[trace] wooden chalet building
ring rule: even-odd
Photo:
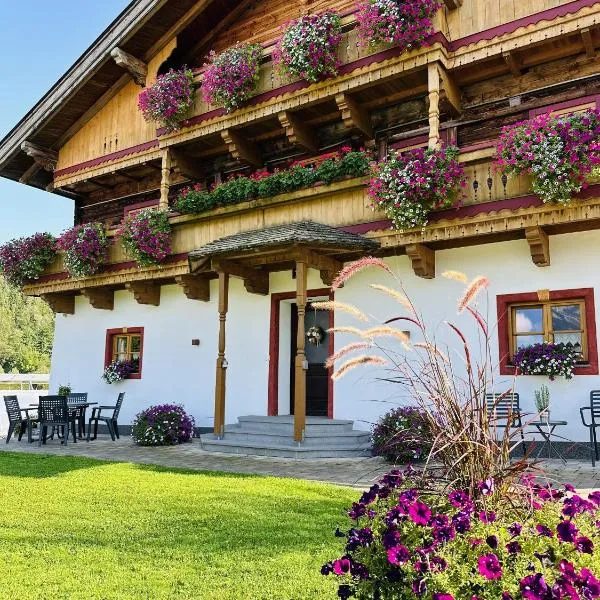
[[[208,448],[289,455],[328,456],[351,454],[365,447],[364,429],[403,397],[397,387],[379,382],[375,371],[356,370],[333,384],[322,363],[347,342],[349,337],[327,333],[321,345],[306,344],[307,329],[352,321],[348,316],[311,310],[311,301],[332,298],[328,285],[346,262],[370,254],[383,257],[401,278],[433,326],[454,315],[459,286],[439,275],[449,268],[490,278],[489,298],[493,314],[528,309],[544,315],[556,305],[574,305],[584,360],[573,380],[550,383],[553,415],[570,423],[562,433],[572,440],[586,440],[577,409],[588,402],[589,390],[599,388],[595,293],[600,285],[600,186],[592,184],[570,205],[544,204],[532,191],[529,177],[504,178],[492,165],[501,128],[550,110],[557,114],[596,106],[600,97],[600,0],[446,0],[435,19],[436,32],[428,45],[413,51],[359,45],[353,0],[134,0],[70,69],[0,143],[0,175],[73,199],[75,222],[103,221],[112,237],[124,215],[144,207],[171,208],[182,187],[194,183],[211,186],[234,174],[280,168],[295,160],[312,159],[346,146],[367,148],[378,154],[449,143],[457,145],[468,178],[461,207],[435,212],[425,228],[395,231],[383,213],[372,210],[365,177],[352,178],[191,214],[171,213],[172,253],[160,267],[137,268],[117,241],[110,249],[109,263],[93,277],[69,278],[60,257],[24,292],[44,298],[57,314],[50,389],[67,382],[104,404],[116,391],[126,391],[125,422],[151,403],[182,402],[200,427],[215,429],[203,439]],[[188,65],[201,83],[206,55],[249,41],[263,44],[258,93],[242,107],[229,113],[206,103],[199,93],[184,126],[170,133],[144,120],[138,108],[138,93],[168,69]],[[334,9],[343,17],[339,75],[314,84],[283,78],[272,63],[273,44],[287,20]],[[368,284],[384,278],[366,270],[335,293],[335,300],[351,302],[382,319],[398,315],[396,303],[371,295]],[[139,356],[139,373],[113,387],[100,380],[106,362],[120,356]],[[501,318],[495,342],[508,381],[512,370],[505,364],[520,333]],[[524,410],[533,410],[533,391],[548,380],[525,376],[517,382]],[[527,332],[535,341],[555,334],[545,318]],[[338,425],[340,434],[331,438],[320,446],[318,427]],[[230,427],[241,416],[241,429]]]

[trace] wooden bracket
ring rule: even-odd
[[[510,71],[513,76],[517,78],[522,76],[521,62],[514,52],[508,51],[502,52],[502,55],[504,60]]]
[[[203,167],[202,167],[200,159],[195,158],[190,156],[180,149],[171,148],[171,154],[179,171],[184,177],[195,180],[202,180],[206,177],[206,173]]]
[[[331,257],[319,254],[317,252],[307,249],[300,249],[295,252],[290,253],[290,258],[297,262],[301,262],[305,263],[310,267],[320,271],[321,279],[325,285],[330,286],[338,273],[342,270],[343,266],[342,262]]]
[[[110,310],[114,310],[114,291],[113,289],[98,287],[100,288],[86,288],[82,289],[82,293],[89,301],[91,306],[96,309]]]
[[[234,158],[248,164],[253,167],[258,168],[262,167],[263,161],[259,148],[251,141],[246,138],[238,131],[228,129],[221,132],[222,138],[227,145],[230,153]]]
[[[188,299],[197,300],[206,302],[210,301],[210,280],[205,277],[200,277],[192,275],[184,275],[175,277],[175,281],[182,287],[185,294]]]
[[[413,270],[417,276],[427,279],[431,279],[435,278],[435,251],[421,244],[417,243],[418,244],[410,244],[406,246],[406,253],[411,261]]]
[[[135,82],[142,87],[146,87],[146,81],[148,72],[148,68],[146,63],[117,47],[116,46],[110,53],[116,64],[126,70],[132,77]]]
[[[462,1],[464,0],[444,0],[445,5],[449,10],[453,10],[458,9],[461,5],[462,7]]]
[[[290,143],[298,145],[307,150],[314,153],[318,151],[319,145],[317,140],[311,128],[301,121],[300,117],[288,111],[283,111],[278,114],[278,118],[282,126],[285,130],[286,136]]]
[[[550,266],[550,261],[549,238],[547,234],[542,227],[536,226],[525,228],[525,235],[530,248],[531,256],[534,264],[540,267]]]
[[[441,87],[444,93],[445,100],[451,112],[455,116],[460,115],[462,111],[461,100],[461,92],[451,76],[441,64],[439,66],[439,72]]]
[[[73,315],[75,312],[75,294],[53,293],[49,293],[41,296],[44,301],[48,304],[54,313],[59,313]]]
[[[53,172],[56,168],[58,160],[58,152],[44,148],[33,143],[26,141],[21,144],[21,150],[23,151],[34,160],[37,165],[48,172]]]
[[[338,107],[342,115],[342,119],[347,128],[359,130],[366,138],[371,139],[374,137],[370,114],[366,109],[348,95],[344,93],[336,95],[335,99]]]
[[[267,272],[247,267],[231,261],[220,259],[212,261],[212,269],[220,273],[225,273],[233,277],[239,278],[243,279],[246,290],[250,293],[265,295],[269,295],[269,276]]]
[[[580,33],[581,33],[582,40],[586,53],[589,58],[594,58],[596,55],[596,51],[595,46],[592,35],[591,29],[588,27],[581,29]]]
[[[126,289],[132,292],[136,301],[140,304],[159,306],[160,304],[161,287],[159,284],[141,281],[142,282],[131,282],[125,284]]]

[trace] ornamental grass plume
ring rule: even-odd
[[[361,350],[365,350],[373,347],[373,344],[369,342],[355,342],[347,345],[329,357],[325,363],[325,367],[328,369],[332,368],[340,359],[351,353]]]
[[[346,362],[333,373],[331,377],[335,381],[339,379],[356,367],[366,365],[371,365],[384,366],[388,364],[388,361],[380,356],[375,356],[363,355],[350,359]]]
[[[377,267],[391,274],[392,272],[390,268],[382,259],[370,256],[362,258],[347,265],[338,273],[331,286],[334,291],[339,288],[356,274],[369,267]]]
[[[483,276],[479,276],[474,279],[467,287],[464,293],[458,301],[458,313],[462,313],[475,299],[482,290],[489,287],[489,279]]]
[[[326,310],[343,312],[348,314],[363,322],[368,322],[369,318],[355,306],[349,304],[336,301],[324,301],[312,303],[312,307],[316,310]]]

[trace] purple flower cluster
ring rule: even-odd
[[[116,235],[121,241],[127,253],[135,259],[139,267],[146,267],[162,263],[171,251],[171,227],[168,212],[151,208],[142,210],[126,217]]]
[[[365,44],[378,45],[385,43],[396,44],[404,50],[412,50],[422,47],[434,33],[433,20],[442,3],[438,0],[367,0],[360,3],[356,17],[358,24],[360,38]]]
[[[571,344],[540,343],[523,347],[518,350],[513,358],[513,364],[518,370],[518,372],[524,375],[541,375],[548,376],[550,380],[554,380],[558,376],[563,376],[567,379],[572,379],[576,364],[581,356]]]
[[[54,259],[56,255],[56,239],[48,233],[38,233],[32,236],[11,240],[0,247],[0,268],[7,281],[13,285],[20,287],[24,285],[27,281],[37,279],[45,269]]]
[[[337,53],[341,38],[341,18],[337,13],[327,12],[319,15],[306,15],[287,25],[273,52],[273,60],[285,74],[303,79],[309,82],[314,83],[330,76],[338,75],[339,61]]]
[[[185,67],[180,70],[171,70],[163,75],[159,75],[155,83],[141,92],[138,98],[138,105],[146,121],[151,122],[162,122],[168,131],[174,131],[180,128],[180,123],[188,114],[194,102],[194,73]]]
[[[139,413],[135,418],[132,427],[132,435],[134,442],[142,446],[175,445],[190,441],[193,436],[195,423],[194,418],[186,413],[182,405],[170,404],[152,406]]]
[[[103,373],[102,378],[106,383],[111,384],[130,378],[128,377],[139,370],[139,360],[126,360],[122,361],[116,360],[109,364],[105,369]]]
[[[228,112],[235,110],[255,93],[259,79],[259,73],[262,56],[262,47],[258,44],[247,44],[234,46],[218,55],[212,50],[209,56],[209,61],[206,65],[201,89],[204,100],[210,104],[221,106]]]
[[[64,252],[64,263],[72,277],[85,277],[95,274],[106,260],[109,244],[102,223],[89,223],[76,226],[64,232],[59,238],[57,242],[58,249]]]

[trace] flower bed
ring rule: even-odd
[[[128,360],[126,361],[114,361],[107,366],[103,372],[102,379],[109,384],[115,383],[129,378],[132,373],[136,372],[139,368],[139,361],[132,361]]]
[[[563,376],[567,379],[571,379],[574,373],[575,367],[580,355],[571,344],[540,343],[521,348],[516,353],[513,359],[513,363],[520,373],[524,375],[544,375],[553,380],[558,376]]]
[[[532,176],[534,192],[540,196],[545,203],[568,204],[574,195],[583,189],[586,178],[600,162],[600,110],[596,109],[579,113],[555,117],[545,114],[503,129],[498,147],[496,162],[499,169],[505,174],[512,175],[528,173]]]
[[[457,159],[459,149],[455,147],[447,147],[440,150],[420,148],[402,153],[393,154],[377,165],[373,172],[368,192],[373,200],[373,207],[383,209],[396,228],[401,230],[426,226],[429,214],[432,210],[451,207],[458,204],[460,197],[460,188],[465,185],[464,169]]]
[[[127,254],[134,258],[139,267],[146,267],[162,263],[171,251],[171,226],[169,220],[168,211],[164,211],[148,208],[126,217],[117,233]]]
[[[174,131],[180,128],[180,122],[185,119],[194,103],[194,92],[195,88],[193,71],[184,68],[180,70],[171,70],[163,75],[159,75],[155,83],[141,92],[138,98],[138,105],[146,121],[151,122],[161,122],[168,131]]]
[[[209,57],[209,63],[205,65],[206,69],[201,87],[202,94],[205,101],[211,104],[223,107],[228,113],[238,108],[255,93],[259,80],[259,73],[262,56],[262,47],[257,44],[236,45],[218,55],[211,51]]]
[[[360,3],[356,16],[360,39],[364,43],[376,46],[384,43],[395,44],[399,46],[404,50],[410,50],[420,48],[434,32],[432,19],[441,7],[441,2],[437,0],[367,0]]]
[[[181,405],[164,404],[151,407],[139,413],[135,418],[132,428],[132,436],[135,443],[144,446],[174,445],[190,441],[193,436],[195,422],[193,417],[187,414]]]
[[[102,223],[89,223],[76,226],[64,232],[57,241],[57,247],[64,252],[64,264],[70,274],[75,277],[85,277],[95,274],[106,260],[109,244]]]
[[[28,281],[37,279],[56,257],[56,239],[48,233],[38,233],[32,236],[16,239],[8,242],[0,247],[0,269],[8,282],[16,286],[22,286]]]
[[[274,63],[287,75],[300,78],[312,83],[338,74],[339,62],[337,53],[341,39],[341,20],[338,14],[331,12],[327,12],[320,15],[306,15],[288,25],[282,36],[276,45],[273,56]]]
[[[176,210],[183,213],[201,213],[220,206],[235,204],[257,198],[268,197],[312,186],[320,182],[328,184],[346,177],[357,177],[366,175],[369,170],[369,155],[364,152],[353,152],[348,148],[343,148],[341,152],[330,155],[319,162],[306,165],[298,163],[285,170],[272,173],[262,171],[248,177],[244,176],[234,178],[217,186],[211,191],[204,190],[200,186],[183,189],[177,199],[175,205]]]

